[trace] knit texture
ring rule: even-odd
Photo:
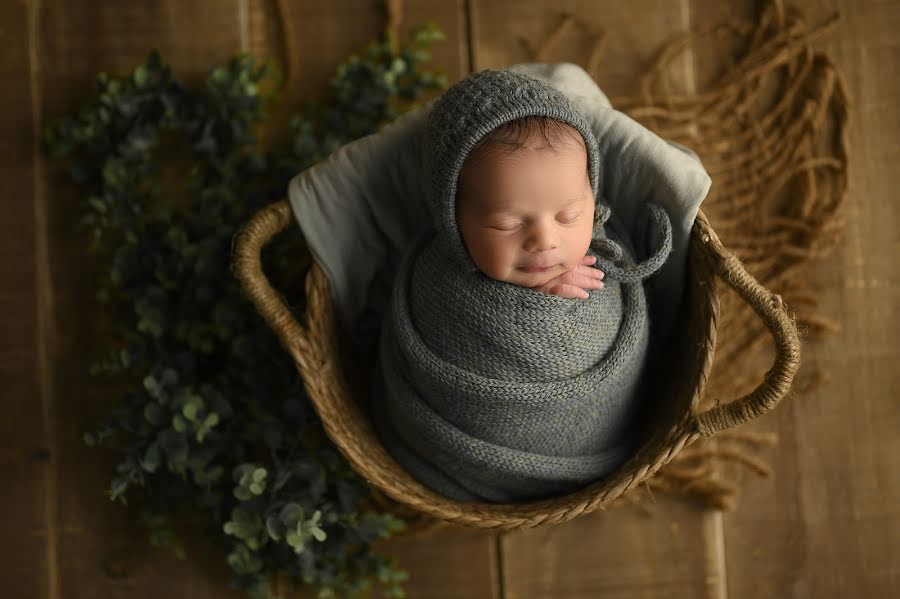
[[[599,161],[592,133],[566,99],[538,80],[504,71],[483,71],[451,87],[435,106],[429,120],[426,163],[434,186],[428,200],[438,231],[424,231],[406,250],[397,273],[390,302],[381,330],[373,415],[377,431],[387,449],[410,474],[437,492],[457,500],[511,502],[536,499],[572,491],[613,471],[634,453],[633,416],[641,395],[650,326],[642,280],[656,272],[668,257],[672,241],[671,224],[664,210],[651,203],[648,212],[660,247],[639,265],[629,237],[607,206],[598,205],[591,249],[606,276],[603,290],[588,290],[588,299],[563,298],[491,278],[475,266],[458,233],[455,220],[455,184],[466,154],[482,136],[506,121],[532,114],[551,116],[582,130],[589,153],[589,172],[596,199]]]

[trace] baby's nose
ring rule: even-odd
[[[555,234],[550,230],[546,228],[537,228],[529,237],[526,242],[526,250],[533,252],[548,251],[556,248],[558,244]]]

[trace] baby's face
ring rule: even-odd
[[[538,132],[527,139],[527,146],[510,154],[503,150],[467,160],[461,174],[461,193],[456,205],[457,220],[461,236],[476,265],[490,277],[526,287],[539,286],[575,267],[587,253],[591,240],[594,212],[594,200],[588,176],[586,150],[576,142],[555,142],[551,149]],[[528,267],[550,267],[539,272]]]

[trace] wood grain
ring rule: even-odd
[[[611,0],[563,0],[556,2],[537,0],[516,1],[512,0],[472,0],[473,59],[475,70],[501,68],[510,64],[536,60],[535,52],[569,14],[574,18],[574,23],[556,43],[547,48],[543,58],[544,62],[574,62],[586,69],[610,98],[633,92],[638,77],[652,62],[662,43],[687,27],[690,13],[687,4],[662,0],[641,0],[625,4]],[[672,91],[685,92],[693,85],[690,60],[686,56],[675,65],[674,70],[677,74],[670,82]],[[597,37],[603,37],[603,44],[596,67],[591,73],[590,57]]]
[[[896,465],[900,450],[900,412],[897,401],[900,378],[897,371],[900,325],[900,273],[896,261],[900,251],[899,221],[895,194],[900,132],[900,37],[900,2],[806,1],[798,3],[810,25],[822,22],[838,11],[842,18],[837,31],[815,46],[829,53],[843,72],[851,98],[850,149],[850,182],[844,210],[847,220],[844,242],[832,255],[809,266],[808,271],[823,313],[842,322],[842,333],[805,344],[802,358],[809,366],[825,368],[831,381],[813,393],[793,397],[755,424],[758,430],[775,430],[781,439],[772,456],[773,481],[746,480],[737,511],[725,515],[724,527],[729,597],[780,598],[896,597],[900,584],[900,474]]]
[[[720,566],[717,554],[710,550],[706,540],[710,533],[710,522],[701,508],[692,504],[659,498],[650,516],[626,505],[591,514],[554,527],[505,533],[502,547],[504,597],[508,599],[535,599],[596,597],[613,598],[676,597],[696,597],[717,596],[723,579],[717,574]]]
[[[5,414],[0,425],[0,469],[4,490],[0,506],[0,527],[7,541],[0,570],[0,586],[7,596],[45,598],[57,593],[57,551],[55,529],[55,456],[51,450],[46,378],[42,376],[47,349],[39,335],[47,315],[38,286],[44,272],[36,267],[36,246],[45,239],[40,232],[41,220],[35,201],[37,175],[32,142],[37,114],[31,85],[28,7],[20,3],[1,3],[0,8],[1,38],[4,50],[0,56],[0,76],[15,93],[5,93],[0,100],[0,179],[3,183],[4,209],[0,215],[0,360],[0,396]]]

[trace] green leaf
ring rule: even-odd
[[[290,546],[294,548],[295,553],[300,553],[304,551],[305,547],[303,537],[300,533],[295,530],[288,530],[286,534],[285,540]]]
[[[195,421],[197,413],[199,409],[199,405],[195,402],[192,401],[183,407],[182,412],[187,419],[191,421]]]
[[[187,421],[179,414],[175,414],[172,419],[172,426],[176,431],[181,432],[186,431],[187,427]]]
[[[138,88],[142,88],[148,83],[149,79],[149,75],[148,68],[144,65],[139,65],[135,70],[133,74],[133,79],[134,83]]]
[[[287,526],[290,527],[294,526],[297,521],[302,519],[304,514],[303,508],[299,504],[291,502],[283,506],[279,515],[280,520]]]
[[[266,528],[269,535],[272,540],[279,541],[284,534],[285,530],[284,526],[280,520],[274,516],[269,516],[266,520]]]
[[[144,408],[144,417],[149,423],[155,426],[159,426],[163,421],[163,413],[158,403],[154,402],[148,402]]]
[[[149,446],[142,461],[141,466],[150,473],[155,472],[160,464],[161,458],[160,450],[158,445],[154,443]]]

